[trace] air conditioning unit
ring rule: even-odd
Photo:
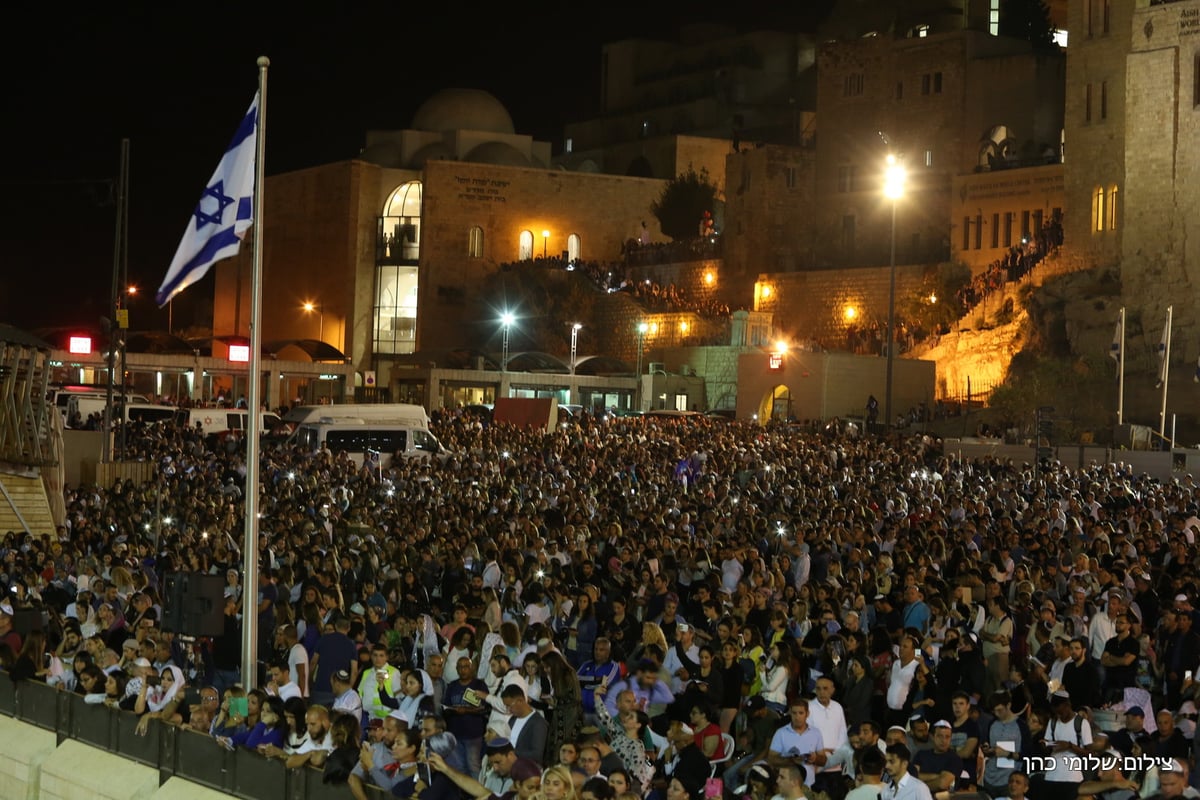
[[[686,377],[695,376],[695,371],[693,367],[689,364],[680,365],[679,374]]]
[[[653,375],[657,374],[666,375],[665,364],[662,362],[649,362],[648,369],[648,374]]]

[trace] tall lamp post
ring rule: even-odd
[[[510,312],[505,311],[501,316],[502,334],[502,350],[501,371],[506,373],[508,360],[509,344],[509,337],[510,329],[515,319],[514,315]]]
[[[548,246],[548,241],[550,234],[550,230],[542,230],[543,242],[543,256],[544,260],[547,256]]]
[[[892,423],[893,370],[895,338],[894,334],[896,279],[896,217],[898,201],[903,197],[906,177],[906,171],[894,154],[888,154],[884,185],[884,195],[892,201],[888,310],[886,371],[885,384],[885,431],[889,430]]]
[[[636,404],[635,411],[641,411],[642,397],[642,366],[644,339],[646,333],[649,327],[646,322],[639,322],[637,326],[637,381],[635,398]]]
[[[575,375],[576,368],[578,335],[581,328],[583,327],[581,323],[572,323],[571,337],[570,358],[571,374]]]
[[[311,302],[305,302],[302,307],[305,312],[312,313],[315,311],[319,314],[319,340],[323,342],[323,318],[324,314],[322,305],[315,304]]]

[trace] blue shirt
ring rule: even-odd
[[[824,748],[823,739],[820,732],[816,728],[806,725],[805,731],[796,731],[790,724],[778,729],[773,736],[769,747],[770,751],[786,758],[801,756],[820,751]],[[805,784],[811,786],[815,778],[816,771],[812,764],[803,763],[806,774]]]

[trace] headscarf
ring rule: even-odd
[[[148,706],[150,711],[159,712],[176,697],[179,691],[185,687],[185,680],[181,669],[174,665],[168,665],[166,669],[171,672],[173,679],[172,687],[164,690],[161,686],[154,688],[153,694],[148,697]]]

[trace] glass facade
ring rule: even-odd
[[[373,351],[377,354],[395,354],[410,353],[415,350],[422,195],[422,187],[420,181],[411,181],[397,188],[388,199],[378,222],[376,249],[376,287],[375,291]]]

